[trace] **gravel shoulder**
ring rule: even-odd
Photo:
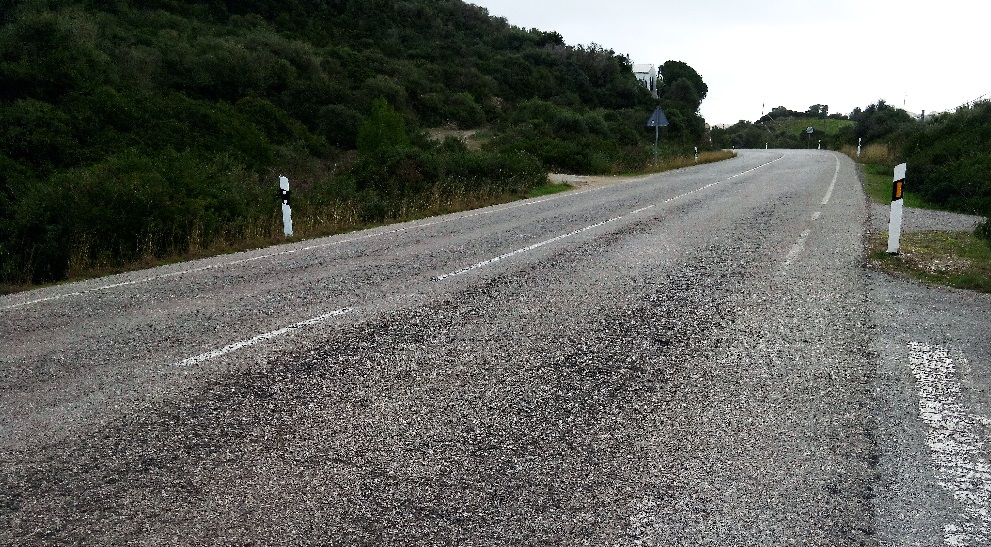
[[[983,218],[978,216],[933,210],[905,207],[903,214],[903,231],[911,232],[937,230],[942,231],[963,231],[972,232]],[[878,204],[871,204],[870,228],[876,232],[887,231],[890,214],[890,205]]]
[[[873,344],[878,360],[876,399],[878,417],[879,479],[874,496],[882,545],[901,546],[930,545],[981,546],[991,543],[991,481],[986,480],[991,466],[989,443],[991,412],[991,295],[937,286],[890,275],[869,266],[867,276],[875,326],[878,331]],[[936,211],[906,208],[903,229],[907,231],[972,231],[981,217]],[[875,232],[887,230],[889,206],[873,204],[868,227]]]

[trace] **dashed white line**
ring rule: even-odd
[[[786,256],[783,265],[786,269],[799,255],[804,249],[806,240],[811,233],[811,228],[810,228],[803,231]]]
[[[587,226],[583,228],[542,241],[477,263],[460,269],[456,271],[437,276],[437,280],[443,280],[453,276],[457,276],[488,265],[544,246],[551,243],[577,235],[584,232],[620,219],[625,217],[614,217],[604,221]]]
[[[554,242],[572,237],[593,229],[651,209],[659,205],[663,205],[699,192],[711,187],[739,177],[782,159],[783,155],[775,159],[722,180],[711,183],[665,200],[657,204],[652,204],[629,212],[623,215],[615,217],[577,229],[531,245],[517,249],[501,255],[490,258],[451,272],[437,276],[436,280],[440,281],[478,269],[502,260],[534,250]]]
[[[804,250],[806,240],[811,234],[811,227],[802,232],[787,254],[783,263],[782,268],[786,270]],[[825,195],[821,202],[823,206],[828,204],[834,191],[839,175],[841,165],[839,159],[834,157],[836,164],[833,177]],[[817,221],[822,215],[822,211],[814,211],[810,217],[813,222]]]
[[[342,308],[313,318],[255,336],[251,338],[232,343],[222,348],[191,357],[173,364],[172,367],[184,367],[202,363],[259,343],[276,338],[301,328],[319,324],[331,318],[340,316],[350,312],[351,308]]]
[[[338,240],[292,249],[287,249],[272,253],[267,253],[237,260],[222,262],[201,267],[188,269],[116,283],[104,285],[84,290],[64,293],[1,307],[0,311],[6,311],[41,303],[53,301],[128,286],[134,285],[216,269],[307,251],[405,232],[415,228],[424,228],[454,221],[542,203],[568,195],[572,196],[596,190],[593,188],[514,204],[447,218],[441,220],[417,223],[413,226],[385,230],[350,238]]]

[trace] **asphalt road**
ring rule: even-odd
[[[988,426],[989,299],[892,280],[866,268],[862,246],[870,215],[851,160],[819,151],[744,151],[734,160],[465,213],[0,297],[0,545],[987,545],[989,458],[983,442]]]

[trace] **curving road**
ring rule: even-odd
[[[982,451],[985,422],[966,381],[926,365],[945,358],[966,363],[978,387],[988,342],[955,324],[962,305],[967,323],[987,319],[988,300],[960,294],[942,323],[902,339],[892,319],[923,322],[931,313],[901,303],[901,283],[865,270],[862,244],[870,215],[852,161],[837,154],[813,151],[743,151],[733,160],[464,213],[0,297],[0,544],[269,545],[768,545],[979,544],[988,537],[986,489],[972,474],[969,490],[953,490],[952,472],[960,464],[925,441],[940,424],[930,403],[953,401],[972,419],[973,451]],[[984,460],[975,452],[967,460],[979,473]]]

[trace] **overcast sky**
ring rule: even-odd
[[[742,118],[753,122],[776,105],[804,112],[812,104],[828,104],[831,112],[849,113],[855,107],[864,107],[880,99],[914,113],[946,111],[991,92],[991,71],[988,67],[991,3],[980,0],[944,0],[937,2],[882,0],[791,1],[779,0],[468,0],[517,26],[559,32],[569,45],[594,43],[628,56],[633,62],[659,65],[668,60],[684,61],[698,71],[710,89],[700,111],[710,124],[734,123]]]

